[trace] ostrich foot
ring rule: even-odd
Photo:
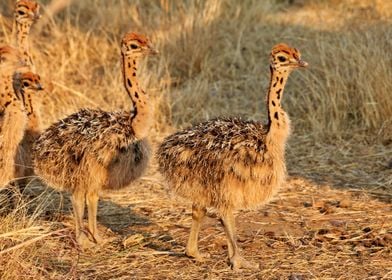
[[[244,269],[250,269],[254,270],[259,269],[259,264],[254,262],[251,262],[246,260],[241,256],[236,255],[238,256],[233,256],[230,260],[230,262],[232,269],[237,271],[243,268]]]
[[[185,253],[187,256],[192,258],[199,262],[204,262],[206,258],[210,258],[210,254],[208,253],[201,253],[197,250],[194,250],[186,249],[186,251]]]
[[[85,250],[93,248],[96,244],[90,240],[86,234],[82,232],[81,232],[77,238],[77,241],[79,245],[82,249],[83,250]]]

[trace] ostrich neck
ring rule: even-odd
[[[1,75],[0,78],[0,91],[5,94],[4,95],[2,99],[0,101],[0,112],[7,108],[9,106],[16,102],[17,103],[21,106],[23,105],[21,99],[22,99],[19,92],[15,90],[14,89],[12,79],[13,78],[9,75]]]
[[[12,34],[12,45],[16,47],[19,50],[23,60],[25,64],[34,68],[34,66],[30,53],[30,49],[28,37],[32,23],[20,23],[15,20],[14,19]]]
[[[130,116],[131,125],[135,134],[136,138],[140,139],[145,138],[148,134],[151,123],[151,113],[149,105],[149,98],[147,94],[140,88],[136,74],[137,74],[137,60],[131,57],[123,55],[123,66],[124,84],[128,94],[131,100],[133,105],[133,109],[131,111],[131,118]]]
[[[24,96],[23,100],[24,104],[23,104],[28,117],[27,128],[28,130],[37,132],[41,131],[41,119],[39,113],[39,107],[40,103],[36,100],[34,100],[38,97],[34,95],[40,94],[36,92],[25,91],[23,95]]]
[[[269,89],[267,96],[268,123],[269,130],[268,134],[271,138],[272,142],[279,145],[284,145],[288,136],[290,132],[290,121],[286,113],[281,106],[281,101],[283,96],[284,88],[288,79],[289,73],[287,70],[281,71],[274,69],[270,66],[271,74]]]

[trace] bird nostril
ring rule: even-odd
[[[44,88],[41,83],[42,82],[37,81],[35,85],[36,90],[44,90]]]

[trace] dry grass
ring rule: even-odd
[[[239,241],[246,257],[260,263],[261,271],[232,272],[227,266],[225,235],[214,214],[206,220],[201,236],[200,247],[202,251],[210,253],[211,257],[206,263],[198,264],[185,257],[183,253],[189,232],[191,217],[189,204],[168,199],[164,188],[154,174],[149,174],[143,180],[125,190],[107,195],[99,206],[99,229],[111,242],[93,252],[79,252],[73,238],[70,203],[67,197],[47,193],[40,196],[41,214],[32,219],[33,214],[17,216],[29,220],[12,224],[7,224],[7,233],[1,235],[0,266],[3,279],[17,279],[24,277],[35,279],[392,279],[392,265],[392,210],[390,205],[360,191],[339,191],[327,186],[315,186],[314,182],[298,178],[290,179],[288,186],[281,192],[275,201],[259,211],[239,212]],[[7,216],[15,223],[14,213]]]
[[[262,263],[262,271],[235,274],[226,267],[223,230],[210,220],[202,234],[201,248],[214,255],[207,263],[199,265],[182,256],[190,222],[189,205],[171,200],[166,194],[154,167],[140,182],[118,193],[109,194],[99,209],[100,230],[114,240],[93,254],[80,252],[73,239],[73,227],[68,198],[34,183],[24,193],[0,194],[0,201],[12,197],[16,208],[0,216],[0,274],[2,279],[205,279],[289,279],[376,279],[392,279],[391,201],[392,185],[392,100],[390,91],[392,87],[392,8],[388,1],[374,0],[285,1],[281,0],[217,1],[109,1],[87,0],[77,1],[40,32],[35,32],[32,40],[37,67],[46,84],[44,121],[46,125],[82,107],[101,107],[105,109],[127,108],[129,104],[122,85],[119,56],[119,40],[124,31],[133,30],[148,34],[161,55],[143,63],[141,76],[146,89],[155,96],[156,124],[151,134],[155,142],[176,128],[219,115],[241,115],[247,118],[265,119],[264,99],[268,81],[268,52],[273,44],[284,41],[300,49],[310,68],[292,75],[285,96],[284,104],[293,121],[294,133],[288,148],[288,168],[292,177],[289,187],[282,191],[278,200],[261,211],[241,212],[240,238],[245,255]],[[0,43],[9,42],[10,20],[6,16],[0,19]],[[2,15],[10,15],[6,0],[0,6]],[[336,190],[336,187],[356,189],[356,191]],[[6,203],[0,202],[3,210]]]

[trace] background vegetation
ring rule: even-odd
[[[119,42],[126,31],[135,31],[147,34],[160,54],[143,63],[141,77],[143,86],[153,95],[156,120],[151,137],[156,144],[168,133],[192,123],[216,116],[239,116],[266,121],[264,101],[269,79],[268,54],[274,43],[285,42],[299,49],[310,67],[291,76],[284,97],[284,107],[291,117],[294,130],[288,149],[287,161],[290,174],[311,181],[310,185],[329,184],[334,188],[347,187],[354,188],[368,196],[389,201],[392,191],[392,2],[379,0],[244,0],[177,1],[163,0],[84,0],[77,1],[39,28],[34,27],[31,41],[37,67],[46,87],[43,117],[45,126],[83,107],[98,107],[108,110],[129,108],[130,104],[122,84]],[[30,196],[43,188],[38,184],[30,187],[24,194],[14,193],[18,206],[10,213],[0,216],[0,274],[6,279],[25,277],[63,279],[91,277],[108,280],[111,274],[101,274],[109,269],[119,277],[124,277],[130,259],[117,259],[130,251],[118,252],[118,247],[106,249],[123,267],[106,265],[115,261],[98,254],[96,259],[91,260],[80,254],[70,242],[72,236],[69,213],[62,208],[68,205],[59,195],[48,190],[32,200]],[[145,196],[132,188],[121,198],[117,197],[116,203],[124,206],[130,203],[161,208],[171,203],[156,199],[157,206],[148,204],[163,188],[155,173],[154,165],[140,184],[146,192]],[[9,42],[12,23],[12,1],[1,1],[0,6],[0,44]],[[145,249],[134,235],[129,234],[123,241],[131,238],[137,248]],[[322,273],[322,269],[315,268],[312,278],[332,276]],[[154,278],[147,269],[135,278]],[[170,223],[170,213],[156,218]],[[345,269],[341,268],[339,277],[347,279]],[[203,274],[193,266],[194,277]],[[391,273],[383,271],[379,276],[392,277]],[[270,274],[288,276],[280,270]],[[44,16],[47,1],[41,1]],[[104,213],[110,213],[111,209],[106,203]],[[218,273],[210,277],[224,277]],[[136,197],[140,198],[139,202],[132,201]]]

